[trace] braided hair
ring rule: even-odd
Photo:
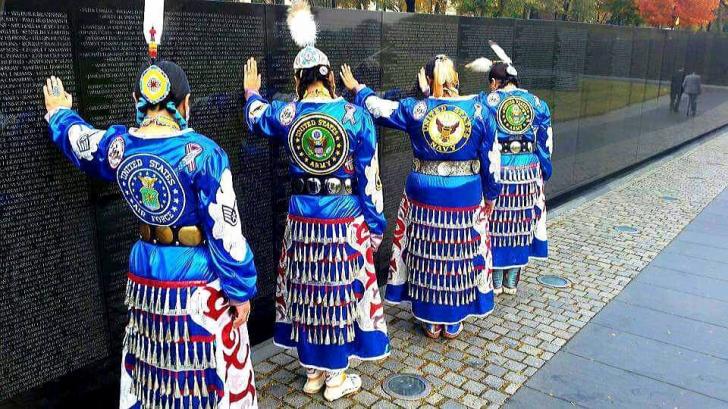
[[[313,67],[296,70],[294,74],[298,81],[296,88],[296,93],[299,100],[303,98],[307,90],[310,85],[320,81],[328,91],[332,99],[335,98],[335,82],[332,70],[326,65],[318,65]]]
[[[431,94],[435,97],[443,97],[446,90],[451,94],[459,94],[459,80],[458,75],[454,68],[454,63],[448,56],[440,54],[430,59],[425,66],[425,74],[430,82]]]
[[[140,125],[150,110],[158,110],[162,108],[166,109],[173,117],[182,130],[188,127],[187,119],[179,112],[178,107],[190,93],[191,89],[185,72],[180,66],[170,61],[159,61],[151,65],[147,65],[141,70],[136,83],[134,92],[138,99],[136,106],[136,122]],[[159,101],[151,102],[150,97],[146,95],[142,86],[142,82],[145,72],[152,67],[156,67],[162,71],[168,80],[169,84],[169,90],[165,97]]]

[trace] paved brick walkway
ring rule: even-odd
[[[455,341],[429,340],[420,333],[406,308],[387,306],[387,316],[393,352],[390,358],[378,363],[362,363],[352,368],[363,377],[364,390],[351,398],[327,404],[320,395],[310,398],[301,392],[304,376],[293,352],[279,352],[267,357],[262,350],[257,351],[264,359],[255,365],[262,408],[285,407],[308,408],[325,406],[340,407],[473,407],[499,407],[531,377],[609,302],[715,197],[728,185],[728,134],[724,134],[643,172],[603,195],[561,212],[549,222],[551,252],[549,261],[532,264],[523,275],[517,296],[499,296],[495,313],[485,319],[468,321],[463,334]],[[394,373],[407,372],[423,375],[432,384],[432,393],[422,401],[393,401],[383,390],[382,381]],[[537,283],[536,276],[545,273],[560,274],[573,282],[572,287],[562,290],[546,288]],[[630,225],[639,229],[637,234],[620,233],[613,228],[618,225]],[[678,197],[676,201],[665,200],[664,196]]]

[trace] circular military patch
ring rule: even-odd
[[[487,97],[487,103],[491,106],[495,106],[499,103],[501,99],[498,93],[496,92],[491,92]]]
[[[296,164],[309,173],[316,175],[323,175],[332,173],[343,165],[349,152],[349,139],[341,124],[328,115],[318,113],[305,115],[300,118],[292,125],[288,139],[291,155]]]
[[[152,104],[156,104],[164,100],[170,92],[170,80],[164,71],[156,65],[152,65],[143,72],[140,79],[140,90],[143,96]]]
[[[526,100],[521,97],[515,96],[511,96],[502,101],[498,109],[497,116],[498,125],[506,132],[510,134],[522,134],[528,131],[532,126],[534,119],[534,113],[533,108]]]
[[[284,107],[281,111],[279,115],[279,120],[282,125],[286,126],[290,125],[295,117],[296,111],[296,105],[293,101]]]
[[[110,143],[107,153],[107,158],[109,166],[113,169],[117,169],[121,162],[123,158],[125,151],[125,142],[122,136],[118,136]]]
[[[439,105],[427,113],[423,122],[422,129],[423,133],[431,148],[438,152],[443,153],[455,152],[462,148],[467,143],[472,131],[472,122],[464,110],[456,106],[450,105]]]
[[[181,217],[185,204],[185,194],[184,189],[180,184],[177,174],[171,166],[163,159],[157,156],[149,154],[137,154],[126,158],[117,169],[117,180],[124,198],[132,209],[136,216],[146,223],[151,225],[168,226],[173,224]]]
[[[415,104],[415,105],[413,109],[413,113],[412,114],[414,119],[419,121],[423,118],[427,110],[427,105],[425,101],[420,101]]]

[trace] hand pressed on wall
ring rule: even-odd
[[[354,76],[349,65],[344,63],[341,67],[340,75],[342,79],[344,86],[351,92],[356,92],[356,91],[360,84]]]
[[[72,108],[72,95],[66,92],[61,79],[54,76],[52,76],[46,80],[46,85],[43,86],[44,98],[46,109],[49,113],[59,108]]]
[[[255,58],[251,57],[246,63],[244,69],[244,90],[247,92],[252,92],[259,93],[261,86],[262,81],[261,76],[258,72],[257,63]]]

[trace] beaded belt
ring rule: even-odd
[[[515,154],[522,153],[533,152],[534,146],[532,142],[516,140],[512,141],[508,141],[501,143],[502,149],[501,153],[510,154]]]
[[[321,196],[336,195],[351,195],[356,193],[357,189],[355,180],[347,178],[306,176],[307,177],[297,177],[292,180],[292,188],[293,194],[306,195],[317,195]]]
[[[442,176],[468,176],[478,174],[480,170],[480,161],[476,159],[463,161],[428,161],[415,158],[413,161],[412,170],[415,172],[429,175]]]
[[[156,244],[195,247],[205,243],[204,237],[201,228],[197,226],[156,226],[145,224],[140,224],[140,239],[146,242]]]

